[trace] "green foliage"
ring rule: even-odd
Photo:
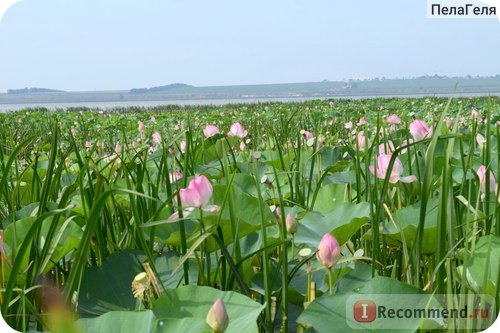
[[[201,327],[210,308],[218,297],[222,299],[226,307],[229,320],[229,325],[226,332],[258,332],[256,321],[263,308],[262,305],[236,292],[229,291],[225,292],[210,287],[196,286],[184,286],[176,289],[167,290],[166,294],[156,300],[153,306],[153,311],[156,317],[164,321],[163,329],[167,332],[173,331],[173,328],[189,331],[192,326],[197,327]]]
[[[500,206],[498,197],[499,161],[499,97],[445,100],[440,98],[406,99],[335,100],[244,105],[137,108],[104,111],[84,108],[53,112],[38,108],[0,115],[0,255],[0,279],[2,314],[11,327],[23,331],[48,330],[51,326],[53,303],[64,304],[64,318],[71,322],[70,312],[80,316],[73,328],[91,331],[192,331],[210,331],[204,318],[217,297],[223,298],[230,320],[228,331],[254,332],[331,331],[333,320],[340,330],[350,330],[345,321],[345,301],[352,295],[374,292],[490,296],[500,303],[498,258],[500,246]],[[206,175],[214,191],[205,207],[182,207],[179,193],[197,175]],[[329,272],[314,257],[320,240],[326,232],[335,236],[341,246],[341,256]],[[413,143],[409,125],[416,118],[433,127],[433,136]],[[151,280],[143,299],[133,297],[132,282],[144,271]],[[381,149],[392,153],[386,176],[373,176]],[[390,170],[417,177],[412,183],[390,182]],[[233,124],[239,121],[249,133],[244,138],[227,134]],[[208,123],[219,127],[219,133],[207,139],[202,131]],[[396,113],[401,119],[401,124],[389,124],[387,118]],[[286,227],[290,215],[298,225],[296,232]],[[428,327],[416,321],[409,331]],[[364,145],[356,139],[361,132],[367,138]],[[487,168],[483,178],[477,171],[481,164]],[[495,183],[480,182],[493,176]]]

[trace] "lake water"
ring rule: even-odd
[[[276,98],[249,98],[227,99],[204,99],[188,100],[134,101],[87,102],[51,103],[0,104],[0,112],[3,113],[11,111],[16,111],[24,109],[42,107],[54,111],[71,107],[80,107],[97,108],[103,110],[117,108],[123,108],[136,106],[145,108],[166,105],[177,105],[181,106],[196,105],[212,105],[216,106],[232,104],[252,104],[274,102],[302,102],[312,100],[332,99],[331,95],[327,97],[315,96],[317,97],[298,97]],[[436,94],[432,95],[426,94],[398,95],[384,96],[385,95],[369,96],[335,96],[334,99],[360,99],[387,98],[393,97],[402,98],[437,97],[473,97],[488,96],[488,94],[480,93],[475,94],[467,93],[465,94]],[[493,94],[500,97],[500,94]]]
[[[254,99],[250,98],[240,99],[208,99],[186,100],[173,100],[167,101],[163,100],[159,101],[121,101],[99,102],[80,102],[58,103],[43,103],[9,104],[0,104],[0,112],[16,111],[28,108],[33,108],[42,107],[54,111],[59,109],[63,109],[71,107],[80,107],[97,108],[105,110],[107,109],[133,107],[153,107],[165,105],[177,105],[181,106],[194,105],[212,105],[217,106],[231,104],[251,104],[271,102],[301,102],[309,100],[321,99],[323,98],[314,97],[316,98],[264,98]]]

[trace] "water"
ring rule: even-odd
[[[362,96],[358,95],[344,96],[327,96],[275,98],[247,98],[225,99],[206,99],[158,101],[119,101],[97,102],[76,102],[36,103],[14,104],[0,104],[0,112],[2,113],[30,108],[42,107],[54,111],[64,109],[71,107],[84,107],[104,110],[116,108],[137,107],[141,107],[145,108],[166,105],[177,105],[181,106],[196,105],[209,105],[218,106],[232,104],[252,104],[274,102],[301,102],[313,100],[336,99],[361,99],[388,98],[392,97],[399,98],[441,97],[469,97],[492,96],[500,96],[500,93],[496,94],[474,93],[460,93],[458,94],[418,94],[396,95],[372,95]]]
[[[99,102],[79,102],[57,103],[37,103],[15,104],[0,104],[0,112],[5,113],[5,112],[23,110],[21,109],[42,107],[54,111],[71,107],[79,107],[96,108],[104,110],[116,108],[137,107],[143,107],[143,108],[160,106],[165,105],[177,105],[181,106],[196,105],[211,105],[218,106],[230,104],[253,104],[271,102],[301,102],[309,100],[324,99],[320,97],[315,97],[313,98],[252,98],[230,99],[207,99],[185,100],[173,100],[167,101],[163,100],[159,101],[121,101]]]

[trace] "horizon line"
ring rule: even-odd
[[[37,92],[40,93],[85,93],[108,92],[129,92],[134,89],[148,89],[180,84],[182,85],[186,85],[186,88],[209,88],[232,87],[259,86],[286,85],[301,84],[324,83],[340,83],[357,82],[382,81],[389,81],[423,79],[488,79],[500,77],[500,74],[484,75],[477,75],[451,76],[435,74],[433,75],[426,74],[426,75],[406,77],[373,77],[351,78],[344,78],[340,80],[334,80],[324,79],[320,81],[285,82],[269,83],[239,84],[206,85],[197,86],[182,82],[175,82],[156,86],[122,89],[83,90],[67,90],[55,88],[27,86],[20,88],[10,88],[0,93],[1,94],[9,94],[8,90],[39,89],[44,89],[55,90],[51,92]]]

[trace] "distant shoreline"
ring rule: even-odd
[[[275,98],[271,97],[263,98],[207,99],[176,100],[126,101],[80,102],[63,102],[29,103],[0,104],[0,113],[13,112],[25,109],[42,108],[52,111],[63,110],[69,108],[90,108],[106,110],[132,107],[145,108],[171,105],[175,105],[183,107],[193,105],[198,106],[202,105],[215,106],[219,106],[233,104],[241,104],[278,103],[298,103],[315,100],[355,99],[358,100],[363,99],[386,98],[441,98],[454,97],[458,98],[477,97],[486,97],[491,96],[500,97],[500,92],[496,93],[464,93],[424,94],[390,95],[348,95],[332,97],[328,96]]]
[[[456,96],[500,96],[500,75],[489,77],[473,77],[452,78],[435,76],[406,79],[380,79],[310,82],[300,83],[248,85],[197,87],[185,84],[173,84],[159,87],[114,91],[74,92],[55,91],[45,88],[27,88],[15,90],[24,93],[0,93],[0,110],[15,110],[31,107],[61,108],[70,107],[93,107],[108,108],[128,106],[187,105],[201,105],[205,104],[218,105],[236,103],[254,103],[280,101],[303,101],[315,99],[351,99],[395,97]]]

